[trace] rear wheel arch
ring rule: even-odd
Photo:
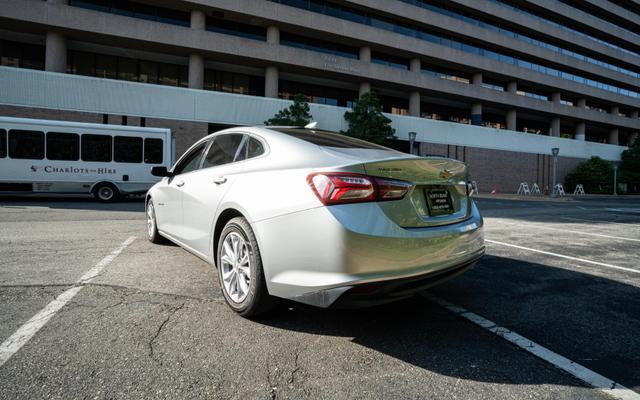
[[[214,227],[213,234],[213,260],[215,265],[217,258],[218,245],[220,238],[222,232],[227,223],[234,218],[238,217],[242,217],[247,219],[245,215],[240,211],[234,208],[228,208],[222,211],[216,220]]]

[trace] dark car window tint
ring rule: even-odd
[[[9,130],[9,154],[10,158],[19,159],[44,159],[45,147],[44,132],[21,130]]]
[[[292,128],[277,128],[273,130],[295,137],[295,138],[306,141],[319,146],[328,147],[344,148],[367,149],[384,150],[393,151],[392,149],[382,146],[336,133],[319,130]]]
[[[0,130],[0,158],[5,158],[7,154],[7,147],[6,140],[7,142],[6,132],[5,130]]]
[[[144,141],[144,162],[150,164],[162,164],[163,160],[163,145],[164,143],[162,139],[150,138],[146,138]]]
[[[204,142],[192,150],[176,167],[174,171],[176,175],[190,172],[198,169],[200,165],[202,158],[204,148],[208,142]]]
[[[139,137],[115,136],[114,139],[114,161],[124,163],[141,163],[143,160],[143,139]]]
[[[240,161],[237,158],[245,159],[239,155],[238,152],[243,141],[244,134],[224,134],[215,137],[211,146],[203,163],[203,168],[227,164],[236,161]]]
[[[112,162],[112,137],[108,135],[103,135],[83,134],[81,140],[81,158],[83,161],[102,162]]]
[[[247,158],[251,158],[256,157],[263,154],[264,152],[264,148],[261,142],[255,138],[251,137],[249,141]]]
[[[47,159],[52,160],[56,160],[75,161],[79,160],[80,154],[80,137],[78,134],[57,132],[48,132],[46,136],[46,151]]]

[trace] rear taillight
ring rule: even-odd
[[[315,173],[308,176],[307,180],[314,192],[323,204],[330,205],[360,202],[387,201],[402,199],[407,193],[412,185],[407,182],[374,177],[360,174],[332,172],[326,173]]]

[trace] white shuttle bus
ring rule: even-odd
[[[144,194],[159,178],[151,176],[151,167],[164,166],[170,168],[173,162],[174,146],[170,129],[165,129],[28,119],[0,117],[0,194],[53,193],[88,193],[105,202],[113,201],[126,194]]]

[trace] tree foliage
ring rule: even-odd
[[[640,138],[638,138],[629,148],[623,152],[621,157],[622,161],[620,167],[620,182],[627,184],[627,191],[631,193],[640,193]]]
[[[386,142],[394,137],[395,131],[390,125],[391,120],[382,114],[382,107],[375,92],[371,91],[359,97],[352,110],[345,112],[344,117],[350,127],[345,131],[341,131],[340,133],[353,137],[375,143],[384,145]]]
[[[312,115],[311,115],[307,97],[304,95],[299,93],[294,96],[293,103],[286,109],[281,110],[270,119],[265,121],[265,125],[286,126],[291,126],[302,127],[308,124],[312,121]]]
[[[590,159],[579,164],[574,172],[567,175],[565,179],[565,191],[572,192],[577,184],[582,184],[587,194],[611,194],[613,191],[613,166],[612,162],[604,160],[595,156]]]

